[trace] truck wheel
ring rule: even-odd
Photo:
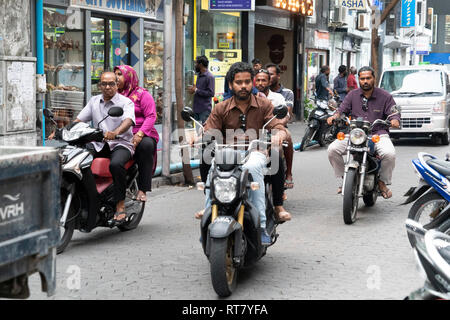
[[[233,263],[233,242],[232,240],[233,234],[227,238],[217,239],[211,237],[211,252],[209,257],[211,276],[213,287],[217,294],[221,297],[226,297],[231,295],[236,286],[237,278],[237,271]]]
[[[358,176],[356,168],[350,168],[346,174],[345,183],[343,187],[344,196],[343,203],[343,216],[345,224],[351,224],[355,222],[357,213],[358,205],[358,201],[359,199],[357,194],[358,192]]]
[[[444,145],[449,145],[449,133],[447,132],[441,135],[441,144]]]

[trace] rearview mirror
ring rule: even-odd
[[[194,118],[194,114],[193,110],[189,107],[184,107],[181,112],[181,116],[183,120],[187,122],[192,121],[191,117],[192,118]]]
[[[55,118],[54,117],[53,113],[48,109],[47,108],[43,109],[43,112],[44,116],[49,118],[51,119]]]
[[[123,115],[123,109],[120,107],[115,106],[111,107],[108,111],[108,115],[112,117],[119,117]]]
[[[285,118],[288,112],[288,110],[287,106],[283,105],[278,105],[280,106],[275,107],[273,111],[273,115],[276,116],[277,119],[281,119]]]

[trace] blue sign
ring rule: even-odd
[[[230,11],[254,11],[255,9],[255,1],[253,0],[209,0],[209,10]]]
[[[401,5],[401,27],[413,27],[415,26],[416,6],[416,0],[402,0]]]
[[[427,56],[424,56],[423,61],[428,62],[429,62],[432,64],[450,64],[450,53],[431,53]]]

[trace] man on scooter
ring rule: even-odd
[[[391,108],[396,105],[395,101],[390,93],[382,89],[375,87],[375,72],[373,68],[367,66],[360,69],[358,73],[360,88],[349,92],[335,114],[327,119],[329,125],[343,113],[348,114],[354,119],[361,117],[372,123],[378,119],[384,120],[392,113]],[[395,166],[395,149],[389,137],[389,129],[381,125],[377,125],[372,129],[372,134],[376,134],[380,136],[380,141],[374,146],[377,153],[381,158],[379,189],[383,198],[387,199],[392,197],[392,191],[386,187],[391,184],[392,173]],[[344,163],[343,156],[346,151],[348,137],[344,140],[335,140],[328,148],[328,157],[338,179],[344,177]],[[394,129],[400,127],[400,114],[390,117],[391,125]],[[342,182],[340,182],[338,193],[342,193]]]
[[[272,117],[273,105],[269,100],[263,97],[256,96],[252,94],[254,71],[250,64],[239,62],[232,65],[227,73],[227,77],[233,97],[216,105],[213,109],[205,125],[205,134],[210,133],[213,131],[219,132],[228,140],[227,133],[234,132],[239,129],[243,129],[247,137],[252,136],[254,134],[259,136],[260,131],[263,127]],[[262,245],[270,245],[271,241],[270,237],[265,230],[266,224],[266,215],[264,179],[264,171],[267,161],[267,155],[257,150],[251,153],[248,160],[243,167],[251,173],[255,182],[258,182],[260,186],[259,190],[249,192],[249,199],[259,211],[261,227],[264,231],[262,233]],[[280,146],[287,137],[286,131],[282,121],[274,118],[265,129],[277,132],[272,134],[272,143],[276,145]],[[276,203],[274,198],[275,211],[279,221],[287,221],[291,219],[291,215],[285,211],[282,205],[282,191],[281,193],[281,203]],[[205,208],[210,206],[209,190],[207,188]],[[200,218],[203,212],[196,213],[196,217]],[[282,180],[279,187],[283,191],[283,181]],[[284,178],[283,173],[280,177]]]
[[[91,142],[85,146],[95,157],[111,158],[109,169],[113,177],[114,189],[114,198],[116,202],[116,213],[110,223],[113,226],[126,220],[127,216],[125,210],[126,180],[126,172],[125,165],[132,157],[134,153],[132,127],[135,123],[134,104],[130,99],[118,93],[117,80],[116,75],[112,72],[104,72],[101,76],[99,87],[102,94],[92,97],[88,103],[79,114],[74,122],[88,122],[92,121],[94,126],[98,127],[104,131],[104,142]],[[114,106],[122,107],[125,113],[120,117],[108,117],[103,120],[108,114],[108,110]]]

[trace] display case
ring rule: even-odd
[[[98,83],[101,75],[104,70],[104,66],[105,62],[104,60],[105,54],[105,20],[102,18],[91,18],[91,78],[91,95],[94,96],[102,93],[98,87]]]
[[[83,24],[83,17],[79,10],[48,8],[47,6],[44,10],[44,68],[47,82],[46,107],[51,109],[55,116],[55,120],[60,127],[67,125],[72,119],[73,121],[84,106],[85,90],[84,69],[84,48],[83,41],[84,37]],[[47,137],[51,132],[46,132]]]
[[[163,41],[163,31],[153,27],[152,29],[148,28],[144,28],[144,87],[150,92],[155,102],[157,114],[157,119],[156,123],[161,123],[163,106],[163,80],[164,76],[163,63],[164,54]]]

